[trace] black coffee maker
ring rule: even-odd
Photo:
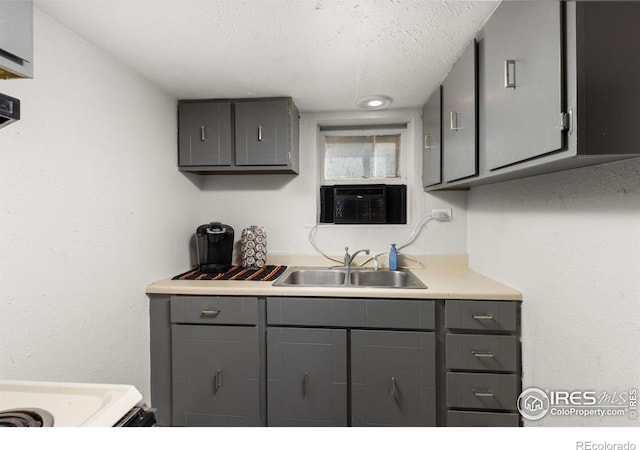
[[[232,227],[218,222],[211,223],[202,225],[197,228],[196,232],[198,265],[198,271],[206,273],[219,273],[227,271],[231,267],[234,239],[234,231]]]

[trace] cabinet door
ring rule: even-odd
[[[347,373],[346,330],[290,328],[271,327],[267,329],[268,426],[347,426]]]
[[[287,100],[269,100],[271,101],[237,102],[235,108],[235,136],[236,140],[235,159],[235,164],[239,166],[253,166],[288,165],[290,149],[289,104]]]
[[[486,149],[488,168],[493,170],[561,149],[563,144],[563,130],[561,118],[563,93],[562,74],[562,2],[545,2],[527,1],[523,2],[502,2],[485,26],[483,48],[483,77],[484,83],[483,96],[486,120]]]
[[[431,332],[412,332],[352,330],[351,336],[352,410],[352,426],[436,426],[436,421],[436,370],[436,351],[435,334]]]
[[[4,0],[0,2],[0,78],[13,78],[15,74],[22,76],[31,77],[33,73],[32,65],[33,59],[33,8],[32,1]],[[3,71],[4,66],[9,72]]]
[[[172,325],[172,364],[173,426],[259,426],[264,425],[261,415],[260,388],[259,336],[257,327],[216,326],[198,325]]]
[[[231,118],[231,102],[196,102],[190,103],[179,103],[179,165],[184,167],[193,166],[229,166],[231,162],[232,137]]]
[[[423,187],[426,187],[441,183],[441,119],[442,115],[441,106],[441,87],[439,87],[431,96],[423,107],[423,172],[422,176],[423,182]]]
[[[476,69],[477,55],[475,39],[465,50],[463,54],[454,65],[442,84],[443,140],[442,144],[444,181],[449,182],[477,175],[478,171],[477,130],[477,74]]]

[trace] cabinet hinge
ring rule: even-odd
[[[564,112],[560,114],[561,126],[561,131],[566,131],[570,130],[571,124],[571,111],[567,112]]]

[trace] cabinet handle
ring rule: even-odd
[[[476,320],[492,320],[494,319],[493,315],[489,314],[486,314],[482,315],[472,315],[471,317]]]
[[[263,128],[262,126],[258,126],[258,141],[262,141],[263,140],[262,131],[263,133]]]
[[[217,317],[220,313],[222,311],[218,310],[203,310],[201,313],[201,317]]]
[[[309,378],[308,373],[305,372],[303,377],[302,390],[302,395],[305,399],[308,392],[309,382]]]
[[[489,352],[483,352],[471,351],[472,355],[477,358],[494,358],[495,356],[493,353]]]
[[[473,390],[473,394],[477,397],[482,398],[494,397],[494,395],[493,393],[488,391],[482,392],[480,392]]]
[[[200,138],[202,142],[203,142],[207,141],[206,134],[206,130],[205,126],[201,126],[200,129]]]
[[[397,402],[398,400],[398,391],[399,391],[395,377],[391,377],[391,389],[390,393],[393,399]]]
[[[221,387],[221,371],[219,368],[216,372],[216,373],[214,376],[214,394],[216,394],[219,390]]]
[[[505,84],[505,88],[511,88],[516,89],[516,60],[510,59],[505,61],[504,70]]]
[[[450,128],[452,131],[456,131],[460,129],[458,126],[458,113],[456,112],[451,112],[450,115]]]
[[[424,149],[428,149],[427,150],[432,148],[431,145],[431,135],[429,134],[424,136]]]

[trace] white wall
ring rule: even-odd
[[[319,170],[318,141],[318,125],[336,125],[357,122],[361,124],[368,121],[393,123],[408,122],[408,137],[405,171],[408,185],[408,214],[409,224],[388,226],[374,225],[321,225],[316,233],[318,246],[326,253],[343,254],[345,246],[349,246],[351,252],[363,248],[369,248],[376,253],[387,252],[391,243],[399,244],[406,241],[419,220],[434,208],[453,207],[453,221],[446,223],[431,221],[413,245],[406,248],[408,254],[433,253],[466,254],[466,215],[465,210],[466,196],[465,192],[451,192],[434,195],[424,193],[421,184],[421,156],[414,144],[420,142],[422,130],[420,112],[409,110],[351,113],[302,113],[300,121],[300,175],[244,175],[206,176],[203,181],[202,214],[204,222],[219,221],[231,225],[238,235],[243,228],[252,225],[262,225],[267,231],[269,253],[315,253],[308,239],[309,230],[316,224]]]
[[[471,268],[523,291],[522,319],[523,387],[565,390],[625,391],[640,384],[640,159],[626,161],[475,188],[471,190],[468,199],[468,245]],[[564,418],[548,416],[538,422],[527,422],[527,425],[565,426],[594,425],[626,426],[638,423],[625,418],[590,419],[573,416]]]
[[[146,284],[185,269],[189,263],[188,243],[200,218],[200,188],[176,170],[176,101],[101,51],[86,42],[36,9],[35,14],[35,76],[33,80],[0,81],[0,91],[22,99],[22,119],[0,131],[0,379],[47,380],[134,384],[148,397],[149,381],[149,340]]]

